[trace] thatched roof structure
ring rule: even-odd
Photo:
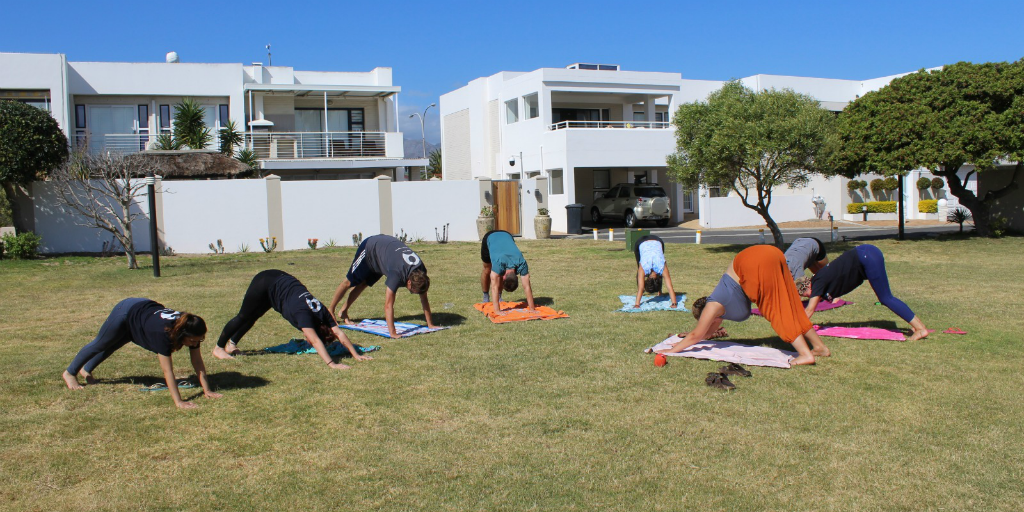
[[[221,179],[244,178],[252,175],[252,171],[244,164],[235,159],[213,150],[148,150],[136,155],[145,159],[156,175],[161,176],[166,180],[207,179]]]

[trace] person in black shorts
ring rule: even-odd
[[[428,328],[438,328],[433,324],[427,292],[431,284],[425,266],[420,257],[401,241],[390,235],[375,235],[364,239],[357,249],[354,259],[345,279],[336,289],[329,311],[333,313],[351,287],[352,291],[340,312],[340,320],[351,326],[355,323],[349,317],[348,311],[362,291],[386,276],[385,309],[385,318],[390,336],[397,339],[398,334],[394,326],[394,304],[398,288],[402,287],[419,296]]]
[[[196,404],[182,401],[174,372],[171,354],[185,346],[189,347],[190,359],[205,396],[209,398],[221,398],[221,394],[213,392],[208,382],[200,347],[207,330],[205,321],[199,316],[166,308],[157,302],[143,298],[127,298],[118,303],[102,325],[98,334],[94,340],[81,349],[61,377],[69,389],[76,390],[83,389],[76,376],[83,376],[89,385],[97,382],[92,373],[94,369],[116,351],[131,341],[156,355],[171,397],[178,408],[186,409],[195,408]]]
[[[302,331],[305,338],[327,365],[334,369],[350,369],[348,365],[334,362],[327,350],[323,340],[339,339],[356,361],[363,361],[373,359],[359,353],[338,326],[333,316],[296,278],[280,270],[265,270],[255,276],[245,294],[239,313],[226,324],[212,353],[218,359],[231,359],[239,352],[236,345],[255,323],[262,316],[272,308],[279,313],[296,328]]]
[[[528,265],[522,253],[516,245],[513,237],[509,232],[502,230],[493,230],[486,233],[481,241],[481,258],[483,264],[481,278],[481,285],[484,302],[492,302],[494,311],[500,313],[500,300],[501,290],[512,293],[518,289],[520,278],[522,281],[529,311],[535,311],[535,305]]]

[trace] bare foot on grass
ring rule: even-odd
[[[811,365],[815,364],[815,356],[799,356],[790,361],[791,365]]]
[[[98,383],[98,380],[89,373],[82,370],[78,373],[78,377],[85,379],[86,385],[93,385]]]
[[[234,359],[234,356],[227,352],[224,348],[217,346],[216,345],[211,354],[216,358],[221,359]]]
[[[62,377],[67,386],[71,390],[80,390],[84,387],[78,382],[76,377],[65,370],[62,375]]]
[[[821,347],[810,350],[812,354],[817,357],[829,357],[831,354],[830,350],[825,346],[821,346]]]
[[[908,337],[908,341],[913,341],[926,338],[929,334],[929,331],[926,329],[922,330],[915,330],[912,336]]]

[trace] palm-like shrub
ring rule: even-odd
[[[242,135],[237,128],[237,124],[232,120],[228,119],[219,132],[220,152],[228,156],[234,155],[236,147],[241,144],[243,140]]]
[[[972,219],[971,211],[966,208],[959,205],[958,207],[948,212],[947,219],[947,223],[958,223],[960,228],[959,232],[963,233],[963,223]]]
[[[205,149],[213,139],[210,128],[205,125],[204,119],[205,109],[192,98],[185,98],[175,106],[173,137],[178,143],[193,149]]]

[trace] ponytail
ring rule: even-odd
[[[178,350],[183,346],[185,338],[199,336],[205,336],[207,329],[204,319],[196,315],[186,312],[182,312],[171,327],[167,328],[167,332],[172,344],[172,352]]]

